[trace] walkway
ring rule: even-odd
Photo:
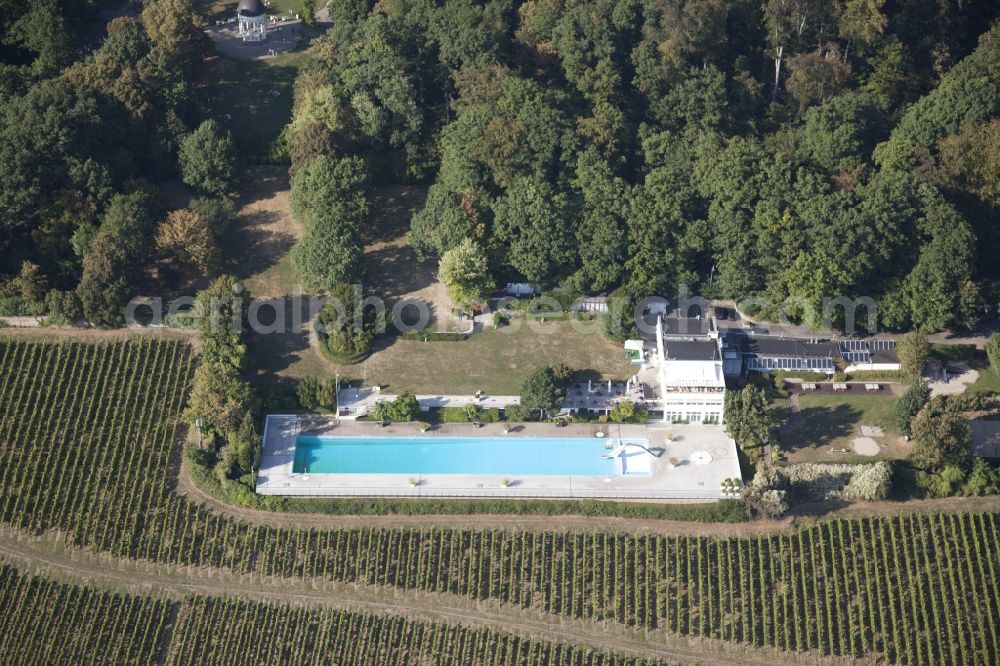
[[[450,407],[463,407],[467,405],[476,405],[484,409],[500,409],[513,404],[520,404],[520,396],[504,395],[497,396],[489,395],[459,395],[437,394],[417,394],[416,397],[422,409]],[[383,394],[378,386],[371,388],[349,388],[341,389],[338,394],[338,404],[342,418],[355,418],[369,413],[374,405],[380,401],[391,401],[397,398],[397,394]]]

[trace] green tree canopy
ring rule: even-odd
[[[949,411],[941,412],[930,409],[924,409],[911,421],[911,430],[915,444],[911,457],[916,466],[929,470],[938,470],[949,465],[964,467],[972,460],[969,451],[971,440],[971,431],[968,421],[963,414]]]
[[[444,253],[439,263],[438,278],[448,289],[450,297],[457,303],[466,303],[480,301],[487,295],[492,283],[485,254],[480,246],[467,237],[456,246]]]
[[[537,367],[526,376],[522,384],[521,395],[521,405],[527,409],[549,411],[558,409],[565,398],[565,388],[557,379],[552,367],[543,365]]]
[[[510,190],[496,202],[494,207],[496,235],[508,248],[507,260],[512,267],[531,282],[540,283],[555,279],[569,272],[575,262],[575,244],[572,237],[572,216],[567,199],[546,183],[523,179],[516,182]]]
[[[739,390],[725,391],[724,419],[726,431],[741,447],[750,448],[760,446],[769,441],[771,428],[773,424],[773,415],[768,411],[769,399],[764,389],[752,384],[748,384]]]
[[[235,154],[232,140],[227,130],[222,129],[214,120],[206,120],[199,125],[197,129],[180,141],[179,162],[184,182],[206,194],[217,196],[226,195],[233,186]]]

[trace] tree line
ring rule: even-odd
[[[13,2],[0,19],[0,85],[4,98],[0,118],[0,240],[0,314],[47,315],[53,323],[74,323],[81,318],[101,326],[121,325],[126,301],[155,287],[176,289],[190,279],[218,270],[221,254],[219,240],[230,218],[235,152],[227,131],[208,119],[195,94],[195,69],[209,50],[203,22],[192,0],[149,0],[138,17],[121,16],[102,26],[97,12],[106,4],[98,0]],[[178,209],[155,184],[179,175],[197,194],[188,206]],[[94,30],[105,33],[95,49],[91,43]]]
[[[997,306],[996,267],[982,247],[997,240],[996,119],[1000,94],[1000,28],[990,28],[998,9],[978,3],[786,0],[599,0],[577,4],[554,0],[353,1],[331,4],[334,27],[320,40],[297,82],[294,118],[285,134],[296,180],[309,181],[349,204],[329,206],[340,222],[308,227],[298,266],[306,280],[356,279],[360,246],[351,199],[335,182],[416,182],[430,184],[426,204],[412,219],[411,241],[420,258],[440,261],[458,299],[505,280],[525,280],[579,292],[612,292],[625,296],[674,293],[681,284],[708,296],[760,299],[752,314],[772,316],[786,303],[792,317],[818,326],[823,296],[874,297],[886,325],[898,329],[972,328],[988,305]]]

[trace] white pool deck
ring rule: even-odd
[[[422,434],[415,423],[392,424],[384,428],[373,422],[342,420],[325,416],[269,415],[266,419],[262,455],[256,489],[260,495],[332,497],[442,497],[577,498],[686,501],[722,499],[721,483],[724,479],[741,477],[735,443],[726,434],[722,426],[704,425],[650,425],[574,424],[563,427],[548,423],[515,424],[508,434],[503,433],[503,424],[495,423],[476,428],[469,424],[441,424]],[[603,477],[525,475],[520,477],[441,475],[357,474],[302,474],[292,472],[297,435],[358,436],[399,436],[594,437],[599,432],[616,439],[647,440],[649,449],[664,452],[658,457],[649,456],[650,475]]]

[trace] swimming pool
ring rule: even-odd
[[[497,475],[616,476],[615,460],[606,458],[605,440],[594,438],[518,437],[426,437],[298,436],[292,473],[450,475]]]

